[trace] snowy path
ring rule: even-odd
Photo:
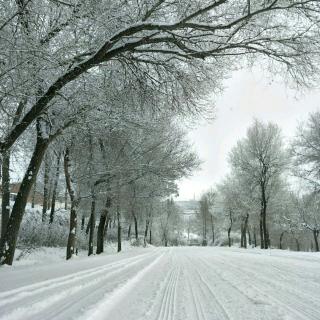
[[[273,251],[246,250],[222,248],[207,248],[190,247],[186,248],[173,248],[139,249],[120,254],[97,257],[35,267],[0,268],[0,319],[89,319],[136,320],[140,319],[153,320],[172,319],[209,320],[274,319],[279,320],[320,319],[320,255],[316,254]]]

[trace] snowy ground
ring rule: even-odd
[[[68,262],[51,263],[46,265],[21,265],[13,268],[5,267],[0,269],[0,319],[83,319],[109,319],[116,320],[131,319],[162,320],[166,319],[215,320],[231,319],[238,320],[274,319],[279,320],[320,319],[320,255],[312,253],[297,253],[274,250],[269,251],[216,248],[187,247],[185,248],[137,248],[120,254],[97,257],[75,259]]]
[[[13,268],[17,268],[22,266],[35,265],[49,264],[59,262],[64,262],[66,259],[66,248],[56,247],[37,247],[39,248],[34,248],[16,249],[15,254],[15,259]],[[117,243],[107,242],[104,247],[105,254],[113,254],[117,252]],[[122,250],[125,251],[136,249],[130,243],[129,241],[122,241]],[[87,250],[79,250],[78,255],[75,259],[84,259],[88,258],[88,254]],[[0,270],[0,277],[1,275],[1,268]]]

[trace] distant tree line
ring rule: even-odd
[[[288,146],[284,144],[280,128],[276,125],[255,120],[247,132],[246,137],[240,139],[230,152],[229,157],[230,172],[220,184],[203,195],[200,202],[200,217],[205,230],[207,230],[208,221],[214,221],[212,228],[217,227],[221,233],[227,233],[227,243],[230,247],[235,242],[246,249],[248,245],[265,249],[272,247],[281,249],[290,248],[298,251],[303,250],[319,251],[320,215],[320,169],[320,112],[315,112],[309,115],[308,121],[299,125],[295,136]],[[203,232],[203,238],[207,240],[207,233]],[[209,199],[213,199],[210,204]]]

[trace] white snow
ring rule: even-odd
[[[11,268],[0,268],[0,319],[82,319],[143,320],[188,319],[193,320],[200,319],[215,320],[232,319],[237,320],[278,319],[293,320],[320,319],[320,253],[300,253],[276,250],[267,250],[208,247],[152,248],[136,248],[120,254],[96,256],[68,261],[49,262],[41,265],[21,265]]]
[[[14,269],[27,266],[28,265],[43,265],[51,263],[57,263],[60,259],[60,261],[64,261],[66,256],[66,249],[57,247],[42,247],[35,249],[28,249],[23,250],[19,249],[16,249],[15,254],[15,259],[13,267]],[[87,252],[80,251],[81,255],[87,256]],[[1,276],[1,270],[0,273]]]

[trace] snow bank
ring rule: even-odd
[[[50,264],[54,262],[64,261],[66,258],[66,247],[38,247],[36,248],[32,247],[28,247],[23,249],[16,249],[15,256],[14,266],[20,267],[18,266],[41,265]],[[107,242],[105,245],[105,252],[99,256],[114,254],[117,253],[117,243]],[[135,248],[133,247],[129,241],[124,241],[122,244],[122,251],[126,252]],[[78,250],[78,255],[74,258],[92,258],[87,256],[87,250]]]

